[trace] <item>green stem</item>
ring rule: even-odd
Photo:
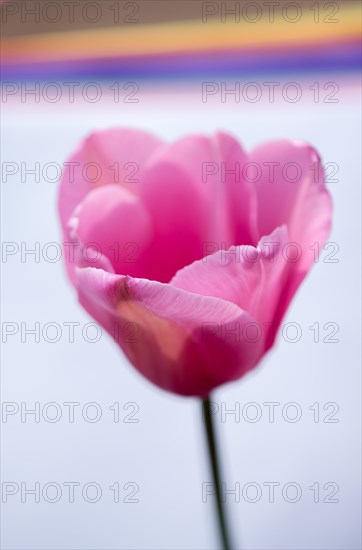
[[[203,416],[205,424],[208,448],[209,452],[210,462],[216,493],[216,499],[217,511],[220,535],[221,540],[224,550],[231,550],[230,537],[229,539],[225,513],[225,503],[222,502],[221,489],[220,470],[217,450],[215,436],[215,431],[213,423],[210,402],[210,398],[208,397],[202,400]]]

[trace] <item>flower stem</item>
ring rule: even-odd
[[[203,418],[205,424],[207,440],[210,462],[216,494],[216,500],[220,537],[224,550],[231,550],[230,537],[229,539],[225,513],[225,505],[222,501],[221,492],[220,470],[215,437],[215,431],[212,418],[210,398],[208,397],[202,400]]]

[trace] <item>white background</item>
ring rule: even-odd
[[[310,92],[294,105],[282,99],[275,103],[220,102],[220,96],[203,104],[197,82],[193,90],[160,88],[139,92],[139,104],[117,104],[105,96],[95,105],[78,98],[75,104],[15,100],[2,105],[2,162],[63,163],[86,133],[96,129],[118,126],[148,129],[168,141],[193,132],[211,133],[218,129],[234,133],[248,150],[259,142],[282,137],[307,140],[318,149],[324,161],[339,164],[338,183],[329,184],[335,207],[331,241],[339,245],[338,263],[326,263],[324,251],[293,301],[284,323],[299,323],[303,337],[294,344],[279,336],[277,344],[258,369],[244,379],[216,390],[212,398],[222,408],[232,409],[239,403],[242,412],[239,423],[231,413],[222,422],[220,413],[215,415],[228,490],[240,482],[240,501],[228,495],[228,509],[237,549],[360,549],[360,293],[360,112],[358,91],[339,75],[328,75],[319,82],[340,82],[339,103],[313,103]],[[94,344],[84,341],[78,328],[74,343],[69,343],[64,322],[79,322],[82,327],[91,320],[78,304],[75,291],[67,280],[62,262],[35,261],[32,255],[23,263],[19,252],[2,263],[2,321],[27,324],[57,322],[63,329],[59,343],[35,342],[31,335],[22,343],[20,330],[3,344],[2,401],[32,406],[55,402],[61,406],[62,416],[56,424],[30,415],[21,423],[20,412],[2,421],[2,481],[32,486],[56,481],[64,490],[58,503],[36,502],[30,494],[23,503],[19,492],[2,505],[2,548],[7,549],[103,549],[218,549],[212,500],[202,503],[202,483],[210,481],[199,401],[170,395],[149,384],[128,363],[107,334]],[[2,241],[35,245],[61,241],[56,205],[58,185],[28,176],[22,183],[20,173],[2,182]],[[125,403],[136,402],[138,423],[113,422],[112,403],[120,402],[121,421],[133,409],[123,410]],[[100,484],[103,496],[95,504],[84,501],[80,490],[88,481]],[[88,402],[98,402],[103,417],[93,424],[84,420],[80,409]],[[293,504],[282,499],[282,487],[292,481],[302,488],[301,500]],[[248,503],[241,490],[249,481],[259,484],[263,492],[259,502]],[[283,419],[282,407],[289,402],[298,402],[303,417],[295,423]],[[139,484],[138,503],[122,503],[129,491],[122,488],[128,481]],[[327,322],[339,324],[338,343],[323,343]],[[337,503],[322,502],[329,492],[322,488],[328,482],[338,483]],[[322,410],[326,402],[338,403],[337,424],[322,421],[332,409]],[[243,417],[255,415],[255,410],[242,408],[251,401],[261,406],[262,418],[254,424]],[[64,481],[81,483],[75,493],[75,503],[69,503]],[[64,402],[79,402],[74,423],[70,423]],[[279,402],[273,423],[269,422],[266,402]],[[121,501],[115,504],[109,486],[119,481]],[[266,482],[278,482],[274,503],[270,503]],[[310,326],[317,322],[321,325],[320,342],[315,344]],[[310,405],[320,403],[321,419],[315,423]],[[320,483],[320,502],[315,504],[310,486]],[[307,89],[317,78],[312,75],[304,83]]]

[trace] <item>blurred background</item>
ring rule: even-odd
[[[205,483],[210,482],[199,401],[172,396],[147,383],[128,363],[110,337],[100,331],[78,304],[58,252],[61,237],[56,206],[59,179],[67,159],[82,138],[94,130],[116,126],[146,129],[168,141],[195,132],[210,134],[220,129],[234,134],[247,150],[264,141],[285,137],[312,142],[322,156],[335,209],[331,239],[292,303],[276,345],[254,373],[213,393],[214,413],[223,458],[226,498],[236,549],[351,550],[361,548],[360,451],[361,447],[360,306],[361,91],[360,82],[361,7],[359,1],[337,2],[201,2],[197,0],[71,1],[2,1],[1,10],[2,301],[1,548],[12,550],[219,549],[212,498],[204,495]]]

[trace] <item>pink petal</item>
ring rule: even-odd
[[[258,214],[259,236],[265,235],[281,224],[287,224],[289,237],[292,244],[285,254],[290,257],[289,266],[290,273],[288,283],[284,289],[283,298],[280,304],[280,316],[285,311],[297,289],[305,277],[315,260],[316,244],[321,250],[330,235],[332,215],[332,203],[330,195],[325,185],[324,172],[319,155],[310,145],[304,142],[294,142],[285,140],[268,143],[259,147],[252,152],[249,160],[258,164],[262,169],[262,177],[256,185],[258,204]],[[271,167],[269,162],[278,163],[273,169],[274,173],[270,174]]]
[[[76,209],[73,215],[69,220],[67,225],[64,229],[63,252],[66,267],[68,275],[73,285],[76,286],[76,276],[75,271],[77,267],[96,267],[104,270],[110,273],[114,273],[113,267],[109,259],[99,249],[98,244],[90,241],[83,243],[77,233],[77,229],[79,224],[79,219],[78,214],[80,211],[82,202]]]
[[[144,264],[144,256],[152,238],[153,229],[149,214],[138,197],[116,184],[103,186],[90,192],[78,207],[72,220],[77,219],[75,230],[77,237],[84,247],[90,245],[103,256],[107,257],[112,267],[110,271],[124,275],[141,276],[148,276],[147,268]],[[88,263],[92,267],[103,267],[95,263],[92,265]]]
[[[234,303],[253,317],[260,326],[255,329],[265,333],[267,349],[272,344],[275,334],[275,325],[280,321],[279,307],[281,298],[288,280],[289,266],[283,257],[283,248],[288,241],[287,229],[283,226],[261,240],[257,248],[249,245],[233,247],[226,251],[220,251],[206,257],[180,270],[172,280],[170,285],[186,291],[214,297]]]
[[[154,219],[155,239],[151,246],[154,269],[150,278],[164,282],[168,282],[177,270],[203,257],[208,251],[230,246],[236,243],[247,243],[256,236],[256,210],[254,186],[238,178],[246,157],[236,140],[226,134],[219,133],[211,138],[200,135],[188,136],[158,150],[149,162],[140,187],[140,195]],[[237,176],[228,172],[237,170]]]
[[[256,163],[260,168],[262,176],[255,186],[257,192],[259,237],[268,234],[280,225],[287,224],[290,241],[298,244],[302,251],[302,256],[297,268],[306,272],[314,261],[314,252],[310,247],[317,241],[322,247],[330,233],[332,210],[332,205],[329,193],[325,186],[323,168],[317,152],[307,143],[282,140],[268,143],[257,148],[250,154],[249,161]],[[277,163],[272,169],[270,162]]]
[[[159,139],[145,132],[135,130],[119,129],[113,129],[93,133],[82,142],[77,150],[66,163],[60,186],[59,199],[59,209],[63,230],[76,207],[81,202],[88,192],[102,185],[116,183],[127,188],[137,194],[144,167],[148,159],[162,144]]]
[[[263,336],[257,342],[244,337],[243,332],[247,325],[254,322],[251,316],[244,312],[236,305],[222,300],[190,293],[161,283],[110,274],[95,268],[77,269],[78,280],[77,285],[80,301],[92,316],[112,335],[117,334],[117,341],[135,367],[147,378],[157,385],[167,390],[184,395],[206,396],[215,387],[240,377],[255,365],[260,357],[264,346]]]
[[[219,152],[217,157],[221,160],[219,173],[215,176],[221,178],[221,185],[224,190],[224,205],[225,213],[231,225],[232,240],[231,245],[256,243],[258,239],[257,220],[257,210],[256,195],[253,183],[245,179],[243,175],[243,168],[248,161],[248,157],[241,147],[238,141],[231,136],[222,132],[218,132],[215,136],[214,141]],[[221,207],[221,202],[219,201],[214,208]],[[215,192],[211,193],[215,198]]]
[[[166,157],[158,160],[149,167],[147,172],[144,176],[141,186],[140,196],[152,218],[154,230],[154,238],[149,249],[148,264],[151,268],[146,277],[163,282],[168,282],[178,269],[202,257],[203,253],[203,245],[207,222],[205,202],[194,180],[190,178],[183,168],[173,163]]]

